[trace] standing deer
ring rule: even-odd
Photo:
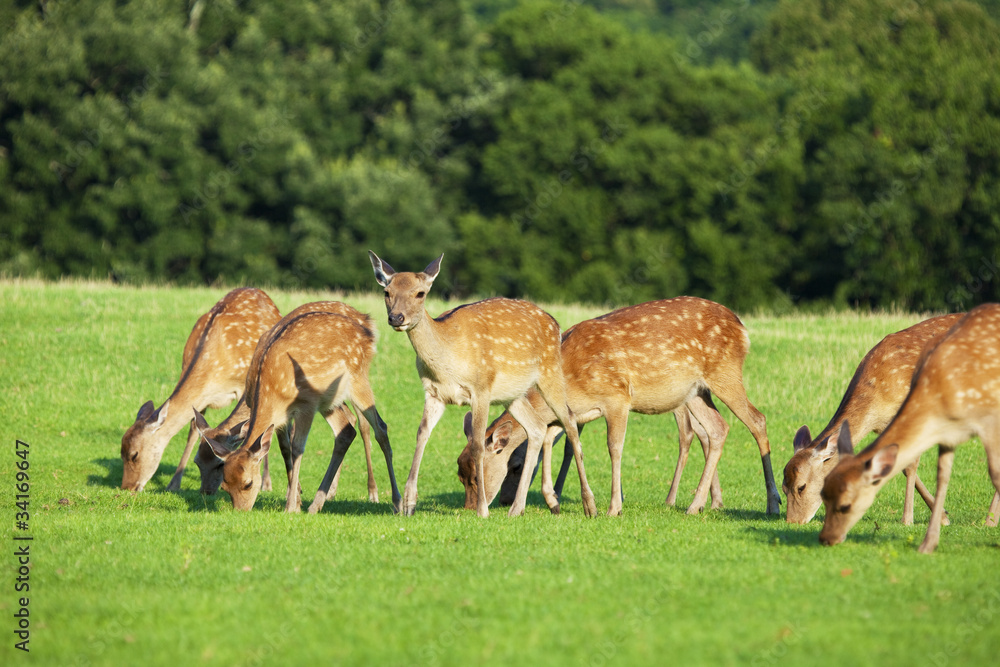
[[[259,337],[280,319],[277,308],[263,291],[253,288],[240,288],[231,291],[198,320],[184,347],[181,378],[170,397],[158,408],[149,400],[138,411],[135,422],[122,437],[121,454],[124,469],[121,488],[140,492],[157,470],[164,451],[172,437],[191,421],[191,408],[203,413],[207,408],[221,408],[240,398],[243,392],[247,370]],[[167,489],[178,491],[183,473],[197,438],[197,432],[193,425],[179,465]]]
[[[368,376],[370,365],[375,353],[376,334],[369,317],[367,326],[340,314],[316,311],[288,315],[280,321],[256,349],[247,376],[247,404],[251,412],[242,443],[235,451],[214,440],[206,438],[216,455],[224,461],[222,488],[230,494],[235,509],[250,510],[261,489],[260,461],[269,451],[274,428],[291,424],[290,453],[285,457],[289,472],[286,512],[301,511],[299,476],[302,457],[314,415],[317,411],[329,422],[337,437],[328,469],[309,511],[313,514],[321,509],[329,493],[329,489],[351,442],[339,432],[344,413],[339,409],[348,398],[369,423],[384,454],[392,489],[394,510],[398,510],[400,496],[393,472],[392,455],[386,427],[377,410]]]
[[[935,445],[939,445],[938,484],[927,533],[918,551],[932,553],[938,543],[955,447],[973,435],[978,435],[986,450],[990,477],[997,492],[990,510],[994,522],[1000,503],[1000,304],[984,304],[970,311],[935,344],[926,349],[918,362],[910,390],[897,415],[875,441],[856,456],[845,455],[826,478],[821,495],[826,509],[825,522],[818,539],[824,546],[842,542],[847,533],[866,511],[885,482],[918,458],[920,454]],[[846,423],[839,437],[850,440]]]
[[[536,305],[524,301],[502,298],[493,298],[460,306],[432,319],[424,308],[425,298],[439,272],[443,254],[420,273],[396,272],[373,252],[368,251],[377,281],[383,288],[389,324],[397,331],[405,331],[416,353],[417,370],[424,388],[425,400],[412,466],[405,487],[402,510],[405,515],[412,515],[416,507],[418,471],[426,443],[448,404],[469,404],[472,410],[472,453],[479,472],[479,516],[489,516],[482,477],[485,435],[490,403],[509,403],[509,409],[525,427],[528,437],[527,459],[509,516],[522,515],[533,468],[547,425],[536,417],[525,395],[534,386],[556,415],[573,447],[581,486],[581,499],[587,517],[596,516],[596,505],[586,477],[576,423],[567,406],[560,350],[559,326],[553,318]]]
[[[820,493],[826,476],[837,464],[842,453],[838,446],[841,426],[847,422],[852,439],[844,442],[844,451],[850,455],[858,443],[870,432],[881,433],[894,417],[908,392],[916,365],[922,351],[942,337],[964,314],[951,314],[931,318],[901,331],[888,335],[868,352],[857,368],[834,415],[820,434],[813,440],[807,426],[801,427],[794,437],[794,453],[784,470],[783,490],[787,499],[787,522],[804,524],[811,520],[822,504]],[[917,475],[918,460],[904,470],[907,480],[903,517],[903,525],[913,524],[914,489],[918,491],[929,507],[933,506],[933,499]]]
[[[771,469],[765,417],[747,400],[741,372],[749,346],[749,337],[738,317],[722,305],[696,297],[680,297],[627,307],[571,327],[563,336],[562,351],[568,404],[580,425],[604,416],[607,423],[607,443],[612,465],[612,490],[608,515],[621,514],[621,460],[629,412],[648,414],[674,412],[678,419],[682,447],[667,503],[674,504],[693,428],[706,448],[706,466],[687,513],[701,512],[712,490],[713,506],[722,506],[716,470],[729,429],[712,402],[711,391],[748,427],[760,450],[767,497],[767,513],[777,515],[781,503]],[[505,413],[494,423],[484,474],[487,498],[493,499],[502,481],[512,449],[524,438],[524,431],[513,417]],[[550,427],[543,449],[543,495],[553,512],[559,507],[551,482],[551,446],[558,427]],[[527,396],[536,418],[550,425],[555,417],[532,392]],[[459,476],[469,486],[467,470]]]
[[[240,431],[249,419],[251,411],[245,400],[241,399],[231,414],[214,429],[210,429],[203,417],[199,420],[196,416],[196,424],[205,437],[201,439],[195,461],[200,470],[202,479],[201,492],[208,495],[216,493],[223,479],[223,462],[208,443],[207,439],[214,440],[232,450],[247,436]],[[364,327],[372,327],[371,318],[350,306],[339,301],[319,301],[301,305],[289,313],[285,318],[293,318],[309,312],[324,312],[342,315]],[[359,426],[364,447],[368,477],[368,494],[370,502],[378,503],[378,492],[373,470],[371,455],[370,426],[366,420],[361,419]],[[337,438],[346,437],[349,445],[356,433],[353,427],[359,423],[346,407],[340,406],[331,425]],[[277,428],[276,434],[286,467],[286,471],[290,472],[290,444],[285,428]],[[263,475],[262,490],[270,490],[271,486],[267,469],[267,456],[263,460]],[[258,344],[268,345],[278,330],[277,325],[262,336]],[[340,471],[339,467],[328,492],[329,499],[334,496],[339,481]]]

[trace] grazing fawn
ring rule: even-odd
[[[922,553],[932,553],[938,543],[955,447],[975,434],[981,439],[986,451],[990,476],[997,493],[990,511],[994,519],[1000,503],[1000,304],[984,304],[967,313],[935,344],[925,350],[918,362],[910,390],[897,415],[875,441],[856,456],[845,455],[826,478],[821,495],[826,509],[824,525],[819,537],[821,544],[832,545],[843,541],[847,533],[866,511],[885,482],[918,458],[922,452],[937,444],[939,448],[937,489],[927,532],[918,550]],[[840,435],[849,439],[846,425]]]
[[[375,353],[376,334],[374,326],[363,326],[357,321],[339,314],[315,311],[288,315],[280,321],[256,349],[246,380],[246,398],[251,412],[242,445],[232,451],[222,443],[206,438],[216,455],[224,461],[222,488],[228,492],[236,509],[251,510],[260,489],[260,462],[270,448],[272,434],[276,427],[291,424],[290,452],[285,456],[289,472],[286,512],[298,512],[301,508],[299,477],[302,457],[314,414],[318,411],[330,424],[337,436],[328,470],[309,510],[312,514],[321,509],[351,440],[340,433],[344,413],[339,409],[348,398],[370,424],[385,457],[393,494],[393,507],[397,511],[400,498],[393,471],[391,449],[385,424],[378,413],[368,377],[370,365]]]
[[[425,391],[424,412],[418,431],[413,463],[405,486],[402,513],[412,516],[416,505],[419,467],[428,438],[448,404],[469,404],[472,410],[471,445],[479,476],[478,515],[489,516],[482,477],[485,435],[490,403],[509,403],[509,409],[525,427],[528,437],[526,462],[509,516],[523,513],[531,471],[538,454],[547,424],[537,418],[525,395],[534,386],[565,428],[573,449],[579,475],[584,512],[588,517],[596,515],[596,506],[587,480],[575,421],[567,406],[560,350],[559,327],[555,320],[538,306],[521,300],[494,298],[457,307],[433,319],[424,309],[425,298],[440,270],[442,254],[421,273],[397,272],[370,250],[370,258],[377,282],[383,287],[389,324],[397,331],[405,331],[416,353],[417,369]]]
[[[847,422],[852,438],[843,442],[845,453],[852,454],[856,445],[870,432],[880,433],[892,420],[909,391],[914,370],[922,351],[942,337],[964,314],[951,314],[931,318],[901,331],[888,335],[868,352],[857,368],[834,415],[820,434],[813,440],[807,426],[801,427],[795,436],[793,445],[794,453],[784,470],[783,490],[787,499],[787,522],[803,524],[811,520],[822,504],[820,493],[826,476],[837,464],[842,453],[838,446],[841,426]],[[904,470],[907,480],[903,517],[903,525],[913,524],[914,489],[918,491],[929,507],[933,506],[933,499],[917,475],[918,460]]]
[[[140,492],[156,472],[163,454],[171,438],[191,421],[191,408],[202,413],[208,408],[221,408],[240,398],[244,389],[247,370],[259,338],[280,319],[278,309],[261,289],[241,288],[230,292],[199,318],[184,347],[181,378],[170,397],[156,410],[152,401],[146,402],[137,413],[136,420],[122,437],[121,454],[124,469],[121,488]],[[178,491],[183,473],[198,436],[193,424],[179,465],[167,489]]]
[[[729,429],[714,406],[709,391],[724,402],[748,428],[758,444],[762,462],[769,514],[778,514],[780,502],[771,467],[765,417],[747,399],[741,371],[749,348],[749,334],[732,311],[714,302],[694,297],[680,297],[627,307],[571,327],[563,336],[562,352],[568,404],[580,425],[604,416],[607,423],[607,444],[612,464],[612,489],[608,515],[621,514],[621,459],[629,413],[656,414],[671,412],[686,422],[680,430],[682,451],[666,503],[674,504],[693,428],[706,448],[706,466],[687,513],[701,512],[711,490],[714,506],[722,506],[716,470]],[[487,499],[494,497],[505,474],[511,450],[524,439],[524,429],[506,412],[493,425],[484,475]],[[551,510],[559,508],[551,480],[550,448],[558,428],[550,428],[545,441],[543,456],[543,494]],[[528,399],[537,419],[550,425],[555,419],[543,401],[530,392]],[[468,488],[470,481],[467,461],[460,475]]]
[[[201,492],[208,495],[216,493],[222,482],[223,460],[218,457],[207,440],[212,439],[232,450],[246,438],[246,433],[241,433],[241,428],[248,422],[251,412],[245,399],[241,399],[231,414],[212,430],[203,417],[195,422],[204,436],[201,440],[195,461],[200,470],[202,479]],[[371,455],[370,426],[366,420],[361,419],[360,424],[346,407],[341,406],[331,425],[337,438],[346,437],[349,445],[356,433],[353,427],[359,425],[364,448],[368,478],[368,493],[370,502],[378,503],[378,492],[373,470]],[[342,315],[364,327],[372,327],[371,318],[350,306],[339,301],[319,301],[301,305],[289,313],[285,318],[293,318],[308,312],[324,312]],[[286,464],[286,471],[290,472],[290,443],[286,429],[279,427],[276,431],[279,446]],[[268,468],[268,457],[263,458],[262,490],[271,490]],[[334,496],[338,485],[340,473],[339,467],[328,492],[328,499]],[[269,344],[278,328],[274,327],[262,336],[259,344]]]

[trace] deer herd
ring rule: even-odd
[[[342,462],[359,429],[367,461],[369,501],[378,502],[369,442],[373,434],[386,459],[394,512],[412,516],[417,505],[419,468],[429,436],[449,404],[469,405],[465,421],[466,446],[457,460],[468,508],[485,518],[498,492],[512,516],[521,515],[540,454],[543,498],[553,514],[560,511],[559,498],[571,456],[577,467],[585,516],[598,512],[587,478],[579,434],[585,423],[604,418],[611,465],[610,516],[623,513],[621,465],[629,413],[675,414],[681,447],[666,504],[674,505],[690,445],[697,435],[707,460],[687,514],[723,506],[717,469],[729,428],[713,403],[720,400],[750,431],[760,450],[768,515],[780,514],[780,496],[773,476],[765,416],[748,401],[742,371],[751,341],[739,317],[722,305],[701,298],[679,297],[626,307],[560,331],[557,321],[539,307],[526,301],[495,297],[457,307],[435,318],[425,311],[425,300],[441,268],[442,254],[421,273],[397,272],[374,253],[369,253],[376,281],[383,288],[389,326],[409,337],[425,394],[412,465],[401,495],[397,486],[386,424],[378,412],[369,374],[378,338],[373,318],[335,300],[304,304],[282,317],[270,297],[255,287],[232,290],[197,321],[184,347],[180,382],[161,406],[146,401],[121,440],[122,488],[140,492],[155,474],[170,439],[190,423],[186,447],[167,489],[176,491],[196,443],[202,493],[228,492],[236,509],[250,510],[260,492],[271,488],[267,457],[275,435],[287,472],[286,512],[301,511],[300,465],[314,415],[319,412],[334,431],[330,464],[308,511],[315,514],[336,492]],[[782,483],[789,523],[806,523],[825,505],[821,544],[836,545],[867,510],[886,481],[902,470],[907,479],[902,523],[913,523],[913,497],[917,491],[932,510],[921,552],[930,554],[938,544],[955,447],[975,435],[983,444],[995,493],[985,523],[995,527],[1000,509],[1000,304],[984,304],[966,313],[937,316],[886,337],[862,359],[833,417],[815,439],[805,425],[796,434]],[[938,483],[933,497],[916,474],[920,454],[938,445]],[[555,485],[552,479],[552,446],[565,433],[567,455]],[[203,414],[234,403],[232,414],[212,429]],[[856,455],[853,448],[873,430],[879,437]],[[507,409],[489,425],[489,405],[502,403]]]

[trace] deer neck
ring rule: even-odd
[[[428,368],[434,371],[450,366],[455,354],[453,347],[454,342],[448,332],[446,326],[434,320],[425,309],[421,319],[416,326],[406,331],[412,346],[421,362]]]

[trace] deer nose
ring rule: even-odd
[[[403,324],[404,318],[403,314],[399,313],[390,313],[388,316],[388,322],[391,326],[395,327],[399,326]]]

